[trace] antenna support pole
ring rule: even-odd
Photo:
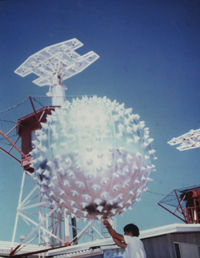
[[[46,95],[52,98],[52,106],[62,106],[64,104],[65,98],[65,92],[67,88],[63,85],[62,84],[61,76],[56,74],[53,79],[53,85],[49,87],[49,91]]]

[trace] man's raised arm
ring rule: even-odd
[[[108,220],[105,219],[104,221],[104,225],[105,225],[109,233],[113,239],[113,240],[118,246],[122,248],[126,248],[127,245],[126,245],[125,241],[124,236],[116,232],[112,227]]]

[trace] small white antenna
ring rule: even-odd
[[[198,148],[200,147],[200,129],[195,130],[191,129],[190,131],[176,138],[173,138],[167,143],[173,146],[174,145],[180,145],[176,148],[180,151],[189,150],[189,149]]]
[[[56,44],[46,47],[27,58],[15,71],[15,73],[23,77],[24,77],[32,73],[36,74],[39,77],[33,81],[36,85],[41,86],[50,86],[49,91],[47,95],[52,97],[52,105],[62,105],[65,99],[65,93],[66,87],[62,85],[63,81],[79,73],[85,69],[100,57],[95,52],[91,51],[83,55],[78,54],[75,50],[83,46],[83,44],[78,39],[74,38],[74,39],[69,40]]]

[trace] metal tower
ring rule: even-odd
[[[21,160],[17,159],[8,151],[2,148],[1,149],[19,162],[23,168],[23,173],[18,204],[12,240],[13,244],[16,237],[16,233],[20,218],[27,224],[31,226],[31,230],[21,240],[19,245],[13,245],[13,250],[11,250],[11,255],[15,255],[25,244],[29,244],[37,238],[41,248],[49,248],[69,243],[69,227],[72,227],[72,239],[71,243],[75,243],[90,227],[94,231],[101,237],[103,237],[96,227],[94,227],[92,222],[87,223],[87,225],[81,224],[83,229],[77,235],[75,222],[73,217],[70,224],[67,216],[63,217],[62,212],[54,208],[50,207],[49,203],[42,197],[39,187],[35,183],[33,179],[33,170],[30,166],[31,157],[30,152],[32,149],[32,142],[34,135],[34,131],[41,128],[41,122],[45,123],[47,115],[57,107],[62,106],[65,100],[65,92],[66,88],[62,82],[67,79],[81,72],[98,59],[99,57],[95,52],[91,51],[83,55],[78,54],[75,50],[84,45],[80,41],[75,38],[60,43],[49,46],[35,53],[25,60],[14,72],[23,77],[33,73],[39,77],[32,82],[41,87],[44,86],[49,86],[48,96],[52,98],[52,105],[38,110],[35,107],[31,97],[29,98],[34,112],[33,113],[19,119],[15,128],[17,128],[18,139],[21,139],[21,149],[16,146],[16,144],[9,139],[7,134],[0,131],[1,135],[8,141],[12,148],[16,149],[21,156]],[[32,183],[32,187],[30,191],[24,188],[28,177]],[[63,223],[64,225],[64,233],[63,230]],[[30,182],[29,187],[30,190]]]

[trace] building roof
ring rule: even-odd
[[[117,249],[118,247],[116,246],[111,238],[105,238],[107,239],[103,239],[85,243],[73,246],[67,247],[57,250],[53,250],[49,252],[48,251],[48,255],[55,257],[89,257],[95,255],[103,254],[104,250],[113,249]],[[140,233],[140,237],[141,239],[145,239],[162,235],[174,233],[185,232],[200,232],[200,224],[170,224],[172,225],[168,225],[154,228],[153,229],[143,230]]]
[[[10,252],[16,248],[19,244],[20,243],[5,241],[0,241],[0,257],[2,257],[9,256]],[[18,254],[23,253],[36,251],[44,249],[44,247],[38,245],[32,244],[22,245],[22,251],[20,247],[19,249],[17,253]]]
[[[112,238],[104,238],[106,239],[101,239],[93,241],[72,246],[64,247],[57,249],[48,251],[47,256],[60,257],[58,258],[65,257],[75,257],[79,258],[86,257],[103,254],[107,250],[116,249],[118,248],[113,241]],[[145,240],[146,239],[163,235],[177,233],[186,232],[184,233],[191,232],[200,232],[200,224],[172,224],[145,230],[140,231],[140,238]],[[6,256],[10,253],[11,247],[14,248],[19,244],[17,243],[13,243],[5,241],[0,241],[0,255]],[[21,253],[32,252],[40,250],[44,250],[46,248],[36,245],[32,245],[28,244],[30,245],[24,246],[22,250],[17,253]]]
[[[163,226],[150,229],[141,231],[140,236],[141,239],[144,239],[152,237],[156,237],[162,235],[173,233],[188,232],[200,232],[200,224],[180,224],[176,223],[178,224],[172,224]]]
[[[58,257],[63,257],[61,256],[68,257],[87,257],[95,255],[103,254],[103,251],[107,249],[114,249],[118,248],[111,238],[107,238],[103,239],[100,239],[93,241],[76,245],[67,247],[65,247],[55,250],[49,251],[48,254],[49,256]]]

